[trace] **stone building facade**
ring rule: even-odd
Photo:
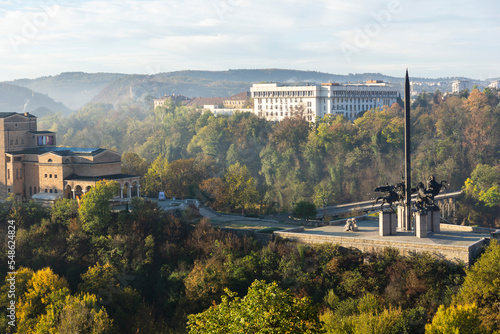
[[[53,131],[37,131],[37,117],[28,113],[0,113],[0,199],[4,199],[13,194],[17,199],[28,200],[37,194],[52,194],[51,198],[79,198],[99,181],[104,180],[115,180],[120,184],[121,190],[117,197],[124,198],[140,195],[140,189],[139,176],[121,174],[121,155],[114,151],[98,148],[57,147],[56,135]]]

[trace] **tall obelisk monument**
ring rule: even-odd
[[[410,133],[411,135],[410,126],[411,122],[410,115],[410,85],[409,81],[408,70],[406,70],[404,99],[405,105],[404,113],[405,119],[405,212],[406,216],[404,228],[408,231],[411,230],[412,215],[411,200],[411,144]]]

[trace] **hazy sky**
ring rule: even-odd
[[[110,1],[22,0],[0,1],[0,80],[36,77],[70,71],[134,73],[149,74],[179,70],[222,70],[244,68],[281,68],[320,71],[338,74],[376,72],[403,77],[405,68],[409,68],[411,76],[430,77],[464,76],[479,79],[500,77],[500,2],[496,0],[471,1],[455,0],[265,0],[130,0]]]

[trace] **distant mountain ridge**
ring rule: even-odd
[[[253,83],[264,82],[302,82],[317,83],[326,82],[351,83],[364,82],[369,79],[382,80],[386,82],[399,83],[403,81],[403,70],[401,77],[388,76],[380,73],[369,73],[341,75],[314,71],[305,71],[282,69],[232,69],[225,71],[188,70],[160,73],[152,75],[109,73],[66,72],[53,76],[42,77],[34,79],[20,79],[3,83],[25,88],[52,99],[40,104],[38,107],[44,107],[44,112],[62,110],[65,114],[69,110],[76,110],[90,102],[114,104],[124,103],[132,101],[143,101],[152,97],[157,98],[164,95],[176,94],[191,97],[221,97],[230,96],[244,91],[248,91]],[[27,99],[26,92],[17,94],[19,99],[9,99],[0,102],[0,107],[9,111],[19,110],[20,106],[24,106]],[[411,80],[430,83],[443,82],[451,86],[452,81],[460,78],[413,78]]]
[[[43,94],[37,93],[27,88],[17,86],[5,83],[0,83],[0,112],[17,112],[22,113],[26,111],[41,117],[51,112],[61,112],[66,115],[72,111],[63,104],[59,102],[56,102],[48,96]]]
[[[64,72],[58,75],[41,77],[36,79],[21,79],[8,82],[11,84],[28,88],[39,93],[46,94],[55,100],[61,102],[71,109],[75,110],[86,104],[104,88],[114,81],[128,75],[124,74],[106,73]]]

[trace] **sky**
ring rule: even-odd
[[[500,0],[469,1],[453,0],[317,0],[125,0],[115,1],[20,0],[0,1],[0,81],[56,75],[62,72],[101,72],[151,74],[181,70],[212,70],[278,68],[316,71],[340,74],[375,72],[402,77],[407,67],[411,76],[432,78],[460,76],[483,80],[500,76]]]

